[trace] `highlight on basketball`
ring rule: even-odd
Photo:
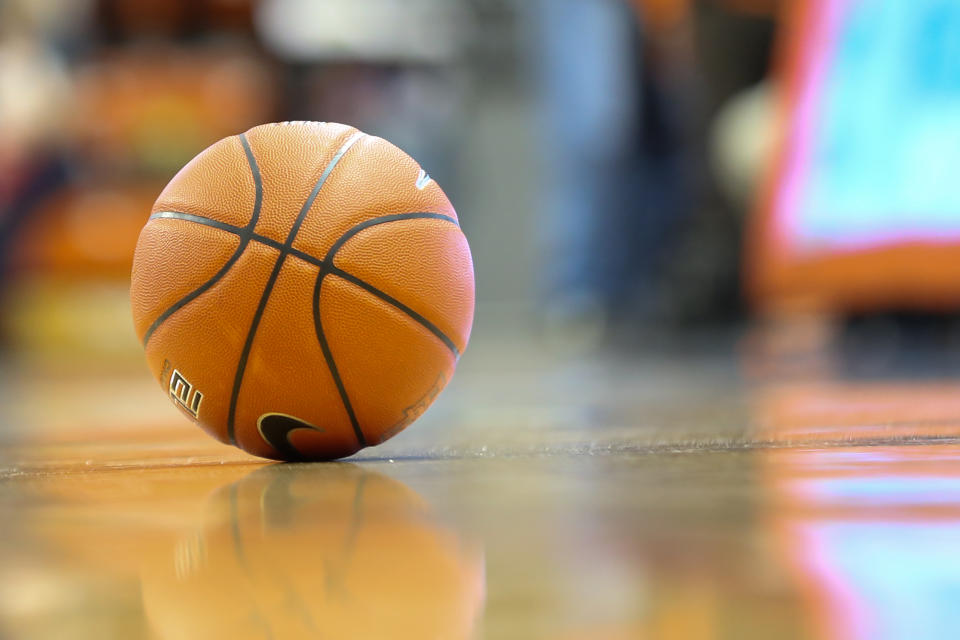
[[[960,3],[943,0],[0,0],[0,519],[0,640],[201,638],[406,640],[743,639],[849,640],[956,637],[960,495]]]

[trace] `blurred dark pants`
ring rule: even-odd
[[[526,4],[534,66],[538,113],[540,117],[543,182],[538,228],[543,251],[542,287],[548,307],[578,313],[578,307],[599,308],[612,315],[635,312],[649,306],[660,268],[673,245],[683,186],[675,149],[671,148],[667,109],[644,73],[639,22],[628,4],[620,0],[537,0]]]

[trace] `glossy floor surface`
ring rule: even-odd
[[[87,376],[15,369],[2,384],[6,444],[0,463],[0,638],[285,638],[496,639],[759,638],[863,639],[955,637],[960,615],[960,381],[947,378],[855,380],[824,372],[782,379],[751,369],[730,354],[547,360],[530,350],[474,345],[450,387],[426,416],[391,442],[338,464],[269,464],[212,441],[181,417],[149,378],[139,373]]]

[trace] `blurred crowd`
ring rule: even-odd
[[[156,194],[179,167],[208,144],[260,122],[293,119],[342,121],[389,139],[408,151],[446,188],[461,214],[477,260],[480,305],[529,306],[547,326],[584,324],[613,331],[642,323],[689,322],[737,318],[741,313],[739,266],[743,224],[771,136],[769,74],[779,2],[770,0],[175,0],[0,0],[0,312],[7,341],[68,342],[79,321],[83,335],[111,320],[80,310],[75,301],[114,304],[104,290],[125,288],[135,239]],[[520,155],[509,151],[492,158],[500,171],[519,176],[528,193],[509,194],[516,207],[494,213],[483,193],[497,190],[485,164],[468,161],[472,142],[484,136],[476,124],[496,100],[530,112]],[[509,289],[495,263],[531,271],[529,291]],[[517,132],[494,118],[493,135],[510,140]],[[497,243],[497,235],[521,235],[521,241]],[[528,263],[514,254],[535,255]]]

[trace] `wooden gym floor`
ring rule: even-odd
[[[487,638],[616,640],[630,638],[947,638],[960,624],[960,393],[960,381],[947,378],[855,380],[825,372],[782,379],[749,369],[732,349],[715,353],[627,356],[580,360],[549,359],[530,348],[476,339],[450,387],[427,415],[395,440],[338,464],[269,464],[214,442],[180,416],[142,369],[93,376],[9,366],[2,385],[3,446],[0,465],[0,638]]]

